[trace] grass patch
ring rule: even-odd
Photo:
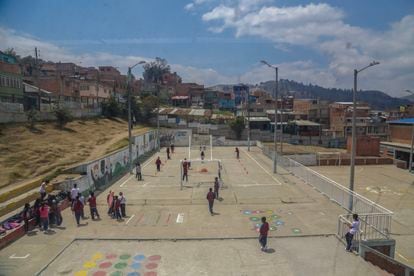
[[[127,145],[128,147],[128,138],[126,137],[109,146],[107,150],[106,149],[106,154],[113,152],[126,147]]]

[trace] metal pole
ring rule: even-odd
[[[160,132],[159,115],[159,108],[160,110],[159,103],[160,99],[159,97],[160,91],[160,89],[157,83],[157,138],[158,148],[158,152],[160,152]]]
[[[350,177],[350,181],[349,188],[351,191],[349,202],[349,209],[352,213],[353,207],[353,196],[352,192],[354,191],[354,184],[355,166],[356,144],[356,100],[357,82],[357,78],[358,72],[355,68],[354,73],[354,80],[353,99],[353,103],[352,124],[352,135],[351,154],[351,158]]]
[[[281,97],[281,121],[280,119],[281,123],[281,131],[279,139],[280,141],[280,154],[282,157],[283,153],[283,113],[284,107],[283,102],[284,100],[282,94]]]
[[[128,94],[128,138],[129,158],[129,169],[131,175],[133,173],[132,164],[132,148],[131,121],[131,87],[130,83],[131,75],[131,67],[129,67],[128,70],[127,84]]]
[[[277,120],[278,104],[277,99],[278,101],[278,69],[279,68],[275,67],[275,80],[274,105],[275,118],[274,119],[275,126],[274,127],[274,145],[273,164],[273,173],[277,173],[277,128]]]
[[[246,89],[247,99],[247,108],[248,122],[247,127],[248,125],[248,151],[250,151],[250,137],[251,139],[250,134],[251,134],[250,131],[250,108],[249,93],[248,89],[246,86],[247,91]]]
[[[412,133],[411,144],[409,164],[409,172],[410,172],[414,171],[412,169],[413,156],[414,142],[414,123],[412,126]]]

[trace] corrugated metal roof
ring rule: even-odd
[[[306,120],[297,120],[290,122],[299,126],[320,126],[320,124],[310,121]]]
[[[253,122],[270,122],[270,119],[267,117],[246,117],[246,120]]]

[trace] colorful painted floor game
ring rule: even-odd
[[[103,254],[98,252],[82,264],[78,271],[77,271],[72,275],[79,276],[157,276],[157,268],[159,267],[161,260],[161,255],[156,255],[146,256],[140,253],[137,253],[133,255],[127,253],[119,255],[111,253]]]
[[[277,229],[285,226],[285,221],[283,220],[282,219],[281,215],[276,214],[276,212],[272,210],[241,210],[242,214],[246,216],[252,224],[252,230],[258,232],[259,232],[261,224],[261,219],[262,217],[266,217],[266,221],[268,222],[270,227],[269,231],[276,231]],[[295,234],[302,234],[301,229],[297,228],[291,228],[292,233]],[[288,212],[288,216],[289,215],[293,214],[290,212]]]

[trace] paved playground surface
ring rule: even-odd
[[[376,269],[371,270],[372,265],[355,259],[355,255],[338,253],[344,250],[343,245],[332,236],[336,233],[338,215],[346,212],[309,186],[279,168],[279,174],[272,175],[272,161],[264,156],[258,148],[252,147],[249,153],[246,148],[241,148],[240,160],[236,159],[233,147],[213,148],[213,158],[221,160],[223,168],[222,173],[223,187],[220,191],[220,200],[214,203],[215,216],[211,216],[208,211],[206,194],[217,173],[212,162],[193,162],[189,175],[189,182],[180,190],[180,161],[188,156],[188,148],[177,148],[171,160],[166,160],[165,148],[143,164],[143,181],[137,181],[133,175],[127,175],[99,195],[98,204],[101,220],[84,220],[81,227],[76,227],[72,213],[68,209],[63,212],[63,227],[55,228],[48,235],[36,230],[0,251],[0,271],[5,275],[32,275],[51,263],[43,275],[72,275],[85,265],[80,262],[95,261],[95,269],[99,257],[114,254],[118,257],[129,254],[128,260],[141,254],[147,259],[158,254],[161,258],[157,275],[176,275],[182,272],[186,275],[277,275],[273,271],[284,271],[286,275],[300,275],[311,266],[313,271],[323,273],[329,268],[333,275],[357,274],[374,275],[382,272]],[[274,244],[284,241],[284,251],[263,255],[258,251],[257,236],[258,219],[266,215],[271,225],[270,237],[276,237]],[[127,218],[121,221],[112,220],[107,216],[106,196],[110,190],[124,193],[127,199]],[[236,253],[235,248],[244,254],[244,259],[250,254],[259,262],[255,265],[239,266],[240,259],[229,258]],[[116,241],[118,239],[153,239],[142,243],[142,250],[131,243]],[[164,162],[160,172],[156,172],[155,162],[158,155]],[[166,239],[195,239],[190,242],[184,241],[173,243],[156,241]],[[190,267],[201,273],[185,274],[183,268]],[[292,256],[305,254],[307,259],[305,263]],[[268,271],[259,273],[262,258]],[[191,155],[198,158],[199,150],[192,150]],[[97,239],[90,241],[72,241],[75,239]],[[217,260],[220,265],[216,267],[209,262]],[[355,265],[352,270],[341,268]],[[64,263],[68,268],[56,267]],[[308,244],[303,242],[303,237],[307,237]],[[221,241],[212,241],[208,239],[225,239]],[[72,251],[79,245],[79,251]],[[228,239],[244,238],[236,241]],[[203,259],[206,255],[213,259]],[[102,239],[109,239],[106,244]],[[205,156],[210,157],[210,151]]]
[[[355,191],[360,194],[394,212],[392,224],[392,238],[396,239],[397,244],[395,257],[399,260],[414,267],[414,175],[405,170],[400,169],[393,165],[367,165],[365,166],[356,166],[355,173]],[[336,181],[345,187],[349,187],[349,166],[323,166],[310,168]]]

